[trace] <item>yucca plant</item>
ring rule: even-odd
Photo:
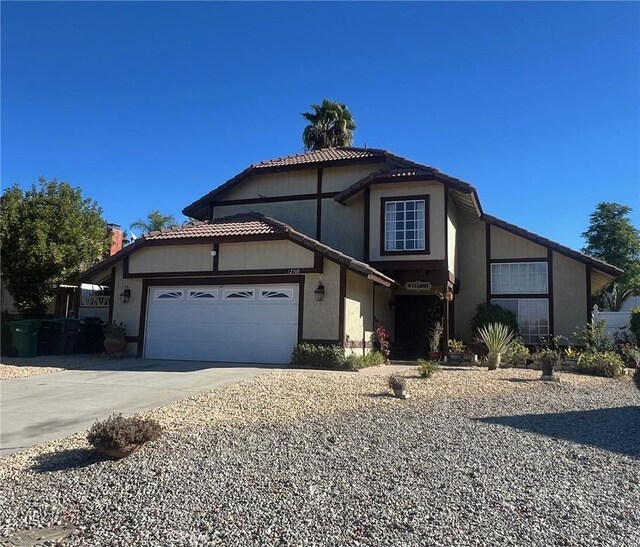
[[[478,329],[478,339],[487,347],[488,353],[488,366],[489,370],[496,370],[500,365],[501,357],[516,341],[514,332],[506,325],[499,323],[491,323]]]

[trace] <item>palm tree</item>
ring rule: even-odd
[[[130,228],[146,233],[147,232],[156,231],[177,226],[174,215],[167,215],[163,214],[158,210],[152,210],[147,216],[146,220],[138,219],[131,223]]]
[[[353,133],[356,128],[352,115],[345,104],[323,99],[321,105],[311,104],[312,112],[307,112],[300,114],[310,123],[304,129],[302,138],[306,150],[313,150],[326,147],[345,146],[351,146],[353,142]]]

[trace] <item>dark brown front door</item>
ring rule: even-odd
[[[404,295],[395,297],[395,339],[391,349],[393,358],[412,359],[420,357],[427,358],[429,350],[429,344],[428,331],[435,322],[442,319],[442,303],[436,296],[418,295]]]

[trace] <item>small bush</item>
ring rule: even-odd
[[[635,308],[631,312],[629,328],[633,335],[634,335],[636,344],[640,346],[640,306]]]
[[[507,351],[505,354],[505,362],[510,365],[514,366],[519,363],[525,363],[531,356],[528,348],[524,345],[523,341],[519,337],[514,343]]]
[[[632,368],[640,369],[640,348],[630,344],[625,344],[620,350],[620,354],[625,362],[626,365]]]
[[[512,331],[517,334],[519,333],[519,327],[517,319],[514,313],[496,304],[492,304],[482,303],[477,306],[475,314],[471,321],[472,330],[474,337],[479,329],[493,323],[497,323],[505,325]]]
[[[385,363],[385,358],[382,353],[376,351],[372,351],[364,355],[356,355],[352,354],[346,357],[343,368],[350,370],[358,370],[369,367],[381,365]]]
[[[613,378],[622,375],[625,365],[622,359],[615,352],[588,352],[582,354],[576,367],[576,371],[597,376],[601,376]]]
[[[613,342],[606,333],[606,324],[605,320],[596,321],[593,317],[591,322],[576,330],[573,334],[573,338],[576,339],[579,345],[585,348],[586,351],[592,353],[605,352],[609,352],[613,350],[614,346]]]
[[[114,414],[103,421],[96,421],[90,430],[87,436],[87,441],[95,448],[99,450],[118,449],[123,449],[134,444],[143,444],[149,441],[153,441],[160,437],[162,430],[161,426],[155,420],[136,417],[124,417],[120,414]]]
[[[320,345],[304,343],[294,346],[291,359],[291,365],[296,367],[305,368],[312,368],[331,369],[342,368],[346,360],[344,347],[334,345]]]
[[[428,360],[418,359],[417,363],[418,365],[418,371],[421,377],[426,378],[431,378],[435,372],[440,371],[440,366],[436,362]]]

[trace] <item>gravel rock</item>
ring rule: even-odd
[[[2,356],[2,363],[0,363],[0,381],[58,372],[86,367],[104,360],[107,356],[93,355],[51,355],[32,357],[14,357]]]
[[[0,536],[33,526],[70,523],[79,529],[64,545],[327,545],[478,546],[493,545],[630,547],[640,545],[640,393],[629,379],[609,380],[564,374],[559,384],[532,381],[540,372],[508,370],[504,371],[445,371],[431,380],[419,380],[408,370],[411,401],[401,401],[383,396],[386,378],[374,375],[285,372],[260,377],[154,411],[170,428],[163,438],[121,462],[100,460],[80,444],[81,436],[8,457],[0,463]]]

